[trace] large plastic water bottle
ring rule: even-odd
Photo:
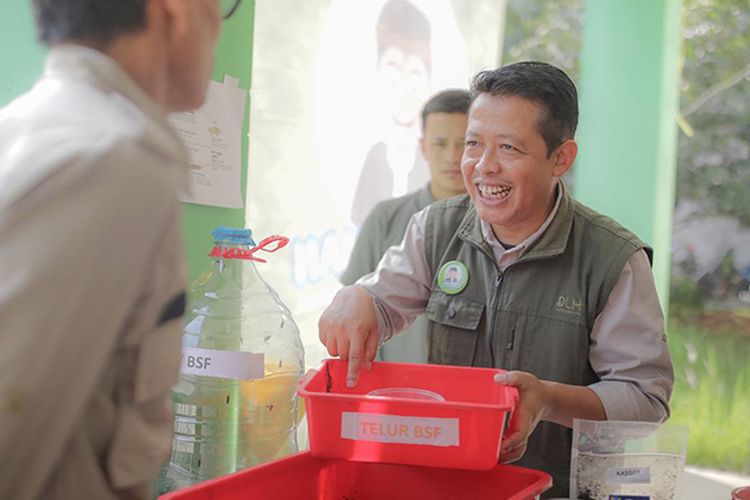
[[[173,392],[175,420],[175,436],[167,475],[180,488],[296,452],[297,408],[296,385],[304,369],[304,354],[298,328],[289,311],[272,288],[262,279],[254,262],[266,262],[258,256],[258,251],[273,252],[288,244],[286,238],[276,236],[265,239],[256,246],[249,229],[220,228],[212,231],[215,241],[210,264],[188,291],[188,308],[183,339],[183,357],[180,380]]]

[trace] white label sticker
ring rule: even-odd
[[[398,416],[378,414],[343,412],[341,424],[341,437],[346,439],[392,443],[417,444],[446,447],[447,446],[459,446],[459,420],[455,418],[433,418]]]
[[[194,443],[180,440],[174,440],[173,448],[175,452],[180,453],[193,453],[194,449]]]
[[[217,350],[183,347],[181,370],[181,374],[197,375],[244,380],[260,379],[264,377],[264,353],[255,353]]]
[[[607,468],[606,474],[608,484],[650,484],[651,480],[650,473],[650,468],[645,467],[643,468]]]

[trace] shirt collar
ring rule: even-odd
[[[514,247],[507,249],[501,245],[494,233],[490,224],[480,218],[480,224],[483,237],[490,247],[495,255],[517,253],[519,257],[523,255],[544,233],[550,225],[558,212],[563,194],[563,190],[566,189],[562,180],[558,180],[556,191],[556,199],[552,210],[541,226],[533,233],[523,241]]]
[[[141,112],[145,119],[141,140],[148,146],[170,159],[187,166],[187,154],[182,141],[172,128],[162,107],[145,92],[116,61],[100,51],[84,46],[72,44],[61,44],[51,48],[45,62],[44,76],[48,78],[58,78],[63,80],[78,79],[94,85],[104,91],[118,94]]]

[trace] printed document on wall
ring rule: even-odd
[[[182,201],[199,204],[231,208],[243,208],[241,192],[241,140],[247,91],[239,88],[237,80],[227,76],[224,83],[210,81],[204,106],[195,111],[170,114],[169,120],[189,150],[190,162],[188,193],[182,196]]]

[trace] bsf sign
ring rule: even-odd
[[[343,412],[341,424],[341,437],[346,439],[392,443],[417,444],[446,447],[445,446],[459,446],[459,420],[455,418],[432,418],[399,416],[378,414]]]
[[[241,380],[249,380],[260,379],[264,377],[264,357],[263,353],[228,351],[187,347],[183,347],[182,359],[180,373],[187,375],[198,375]]]
[[[196,356],[190,355],[186,355],[186,360],[185,360],[187,368],[195,368],[199,370],[206,369],[211,365],[211,357]]]

